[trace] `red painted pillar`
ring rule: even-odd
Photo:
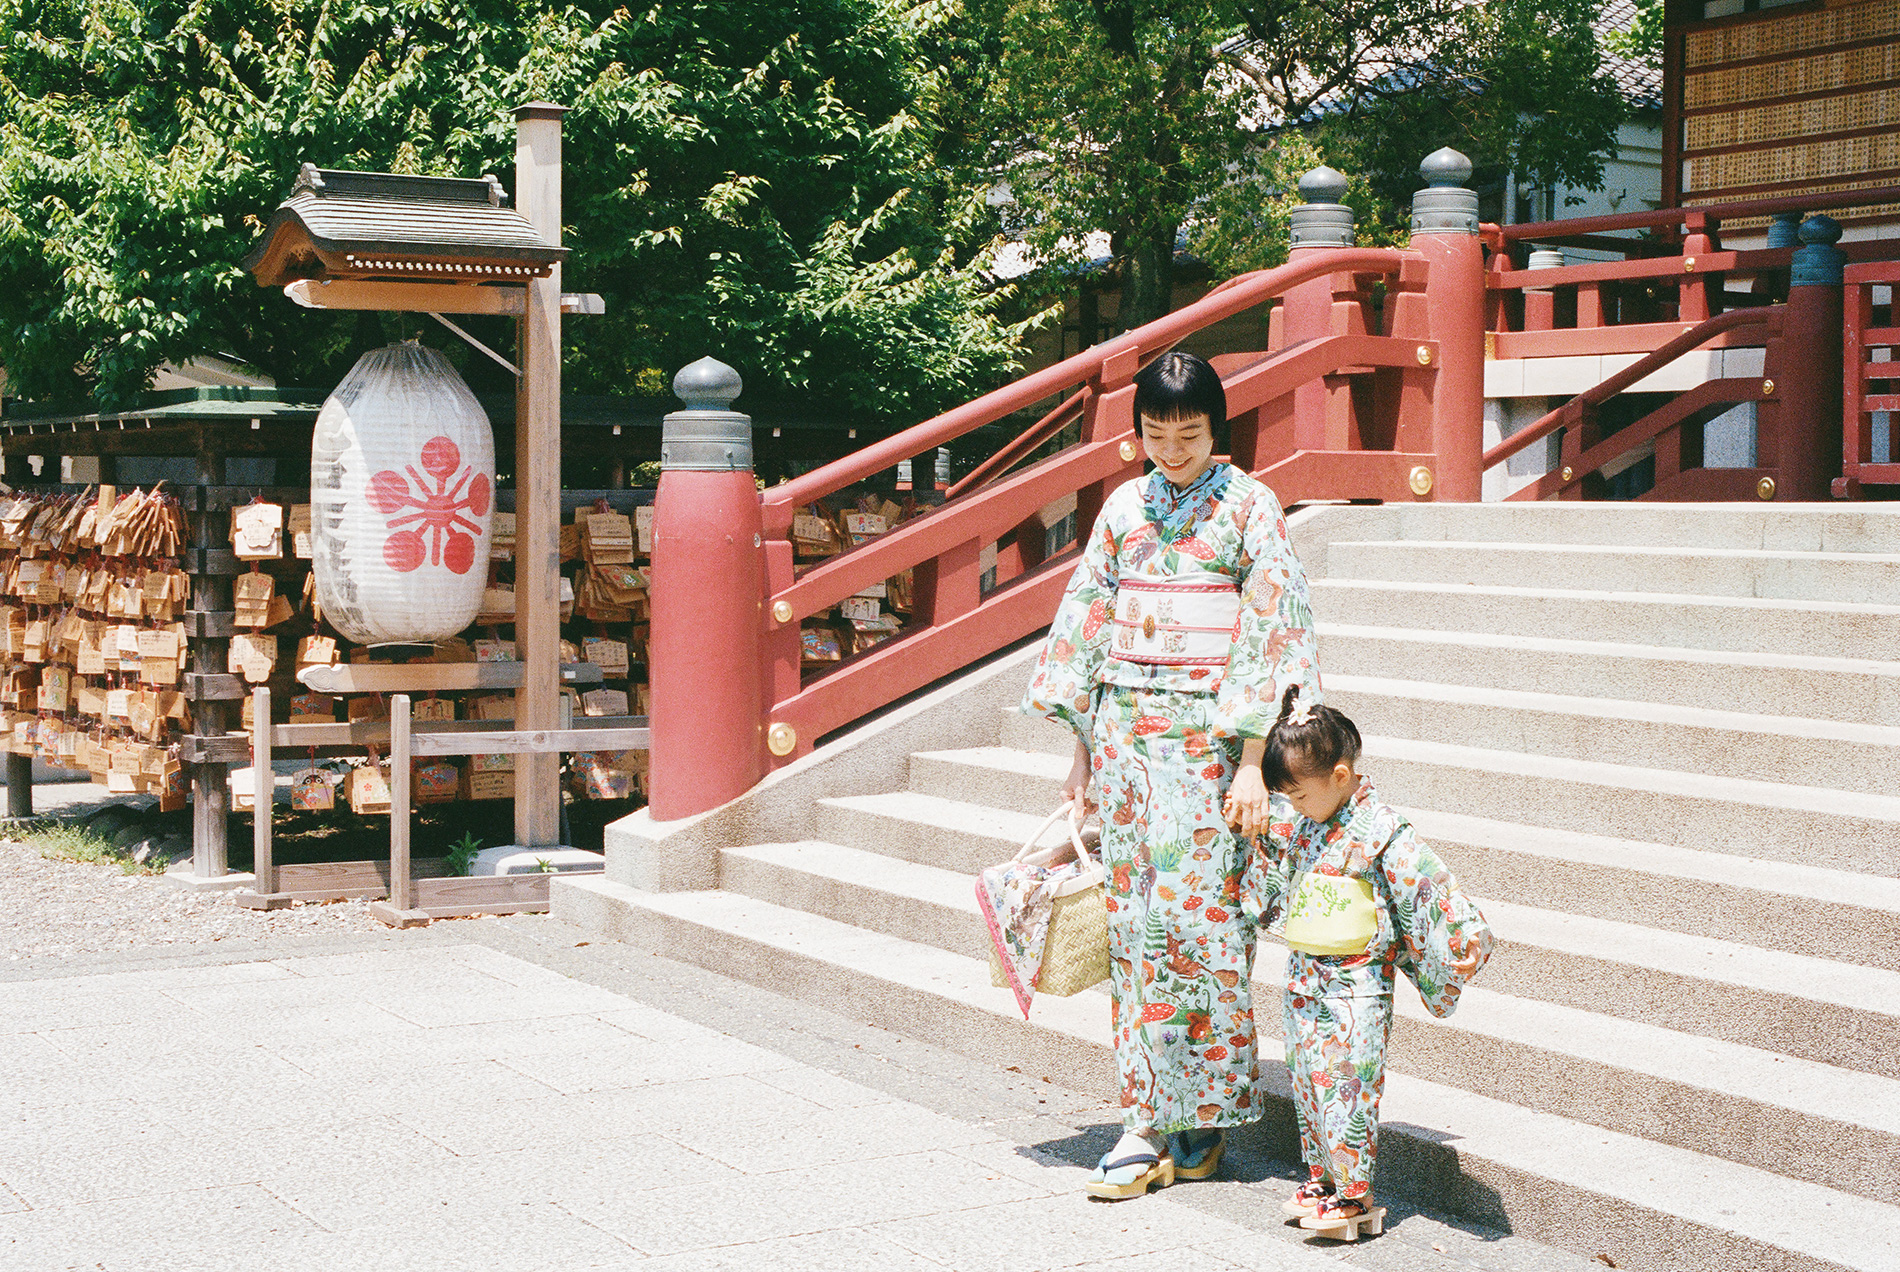
[[[1802,223],[1797,232],[1802,246],[1794,251],[1782,338],[1784,349],[1790,353],[1774,395],[1780,402],[1775,485],[1769,497],[1788,502],[1829,499],[1832,479],[1840,474],[1843,442],[1842,395],[1843,254],[1834,245],[1842,235],[1838,223],[1826,216],[1814,216]],[[1768,465],[1767,457],[1758,455],[1758,462]]]
[[[1482,247],[1480,243],[1477,194],[1463,186],[1473,172],[1468,158],[1446,147],[1425,158],[1420,171],[1429,186],[1415,195],[1410,246],[1425,257],[1429,266],[1425,289],[1432,338],[1437,342],[1438,373],[1432,392],[1431,442],[1436,459],[1429,495],[1436,501],[1475,502],[1481,500],[1484,395],[1485,295]]]
[[[708,357],[681,370],[672,387],[688,408],[665,417],[662,441],[662,474],[655,501],[649,651],[651,691],[650,816],[669,821],[706,811],[745,793],[765,772],[762,678],[764,559],[761,508],[753,472],[750,416],[727,409],[743,385],[731,368]]]
[[[1333,168],[1322,166],[1303,174],[1297,186],[1305,203],[1291,212],[1289,263],[1300,263],[1315,255],[1355,245],[1353,211],[1341,202],[1348,189],[1348,178]],[[1293,393],[1294,420],[1293,449],[1303,451],[1342,451],[1355,446],[1350,377],[1332,374],[1299,386]],[[1285,347],[1342,333],[1355,326],[1363,333],[1363,318],[1349,300],[1336,293],[1335,283],[1351,281],[1322,276],[1288,289],[1283,300],[1282,335]]]

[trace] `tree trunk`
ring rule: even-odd
[[[1177,226],[1167,225],[1130,238],[1126,259],[1119,320],[1122,330],[1129,330],[1160,318],[1172,310],[1172,281],[1174,248]]]

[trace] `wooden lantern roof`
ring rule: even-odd
[[[305,163],[290,194],[271,217],[260,240],[242,263],[264,287],[281,287],[300,280],[372,280],[443,284],[490,283],[517,284],[548,275],[569,249],[544,243],[530,221],[506,205],[507,198],[495,176],[467,179],[320,169]]]

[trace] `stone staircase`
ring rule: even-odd
[[[1638,1269],[1900,1268],[1900,728],[1900,508],[1550,504],[1313,509],[1293,519],[1313,588],[1327,694],[1367,735],[1362,767],[1454,865],[1501,937],[1498,953],[1450,1020],[1433,1020],[1402,985],[1384,1111],[1380,1183],[1426,1204]],[[741,802],[690,824],[624,823],[610,831],[607,877],[555,881],[555,911],[598,931],[1082,1089],[1113,1090],[1105,995],[1039,1000],[1028,1024],[988,979],[970,874],[1010,853],[1053,803],[1071,741],[1060,728],[1008,713],[1034,654],[1007,657],[788,768]],[[1264,1058],[1277,1053],[1279,947],[1263,942],[1255,971]],[[1283,1102],[1266,1117],[1275,1152],[1293,1151]],[[1270,1063],[1267,1084],[1284,1100],[1285,1071]]]

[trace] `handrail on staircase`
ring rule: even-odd
[[[1561,428],[1580,421],[1585,411],[1595,407],[1687,353],[1706,345],[1714,338],[1734,328],[1759,328],[1764,336],[1771,337],[1780,334],[1785,306],[1775,306],[1732,310],[1700,322],[1630,366],[1618,372],[1486,451],[1482,457],[1485,468],[1493,467]]]
[[[1105,370],[1174,344],[1185,336],[1254,307],[1308,280],[1340,273],[1398,274],[1402,280],[1422,285],[1427,261],[1416,252],[1393,248],[1342,248],[1245,276],[1183,308],[1073,356],[854,453],[763,492],[761,497],[766,537],[786,538],[795,508],[834,493],[1040,401],[1104,376]]]

